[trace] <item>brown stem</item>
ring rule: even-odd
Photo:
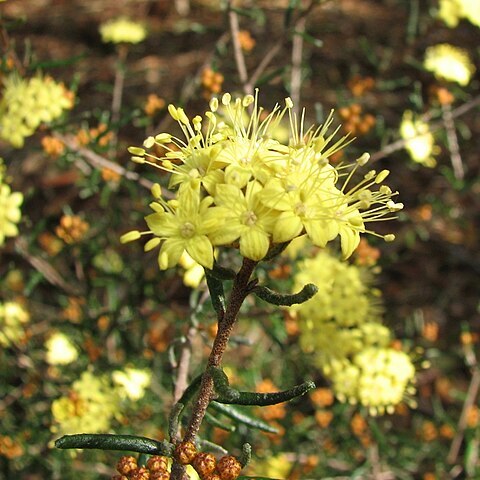
[[[205,372],[211,367],[216,367],[220,366],[223,355],[225,352],[241,306],[249,292],[248,287],[250,278],[257,264],[255,261],[244,258],[242,266],[235,278],[230,296],[223,318],[219,319],[218,329],[206,367]],[[197,398],[196,399],[188,426],[183,440],[193,442],[199,430],[212,396],[213,390],[213,381],[209,374],[204,373]],[[181,480],[180,471],[175,467],[172,471],[171,480]]]
[[[230,297],[223,319],[219,322],[218,329],[207,364],[206,369],[220,366],[223,355],[225,351],[239,311],[242,304],[248,293],[248,284],[252,273],[257,263],[257,262],[244,258],[243,264],[235,278]],[[209,403],[213,390],[213,381],[209,375],[204,374],[197,399],[195,403],[193,411],[184,439],[186,441],[193,441],[197,434]]]

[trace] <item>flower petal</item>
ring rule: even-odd
[[[258,261],[265,257],[270,246],[269,237],[266,233],[261,230],[253,228],[251,228],[240,236],[240,252],[242,256],[255,261]]]
[[[203,266],[212,269],[213,267],[213,262],[214,258],[213,253],[213,248],[212,244],[209,239],[205,235],[199,236],[197,235],[187,241],[186,246],[186,250],[189,255],[198,263]]]

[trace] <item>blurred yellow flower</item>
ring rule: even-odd
[[[12,73],[4,82],[3,97],[0,103],[0,138],[16,148],[22,148],[25,138],[33,134],[42,122],[48,123],[61,116],[64,110],[72,108],[73,104],[73,94],[66,89],[62,83],[56,83],[51,77],[38,75],[30,79],[23,79]]]
[[[406,142],[405,147],[413,161],[428,167],[434,167],[436,164],[436,160],[432,155],[439,150],[435,143],[434,137],[430,130],[428,123],[414,117],[413,111],[406,110],[403,115],[400,127],[400,135]]]
[[[20,341],[25,336],[24,325],[30,321],[30,316],[29,314],[20,303],[13,301],[2,303],[0,303],[0,345],[3,347],[7,347]]]
[[[440,0],[438,16],[451,28],[456,27],[461,19],[466,19],[478,27],[480,27],[480,10],[478,0]]]
[[[3,182],[3,176],[0,171],[0,248],[4,243],[6,237],[14,237],[18,235],[18,229],[16,224],[21,220],[21,212],[20,207],[23,201],[23,195],[19,192],[11,192],[10,186]]]
[[[121,389],[130,400],[138,400],[144,396],[146,387],[150,386],[152,374],[150,370],[146,369],[139,369],[127,367],[122,371],[118,370],[113,372],[112,379],[115,384],[121,387]]]
[[[205,276],[205,272],[203,267],[198,263],[197,263],[185,250],[179,260],[179,265],[185,269],[183,276],[183,281],[184,285],[193,288],[197,288]]]
[[[80,379],[74,382],[68,396],[61,397],[53,401],[51,408],[54,422],[51,428],[52,432],[60,435],[82,433],[104,433],[109,431],[112,420],[119,417],[121,397],[117,389],[113,388],[107,377],[96,375],[89,371],[82,373]]]
[[[455,47],[449,44],[438,44],[427,48],[424,63],[424,67],[435,75],[435,77],[455,82],[463,86],[467,85],[475,71],[475,67],[471,61],[468,54],[465,50]]]
[[[46,361],[51,365],[64,365],[74,362],[78,357],[78,351],[68,337],[64,334],[60,332],[54,332],[45,343],[45,346],[47,350],[46,355]]]
[[[100,32],[103,42],[108,43],[108,42],[115,43],[130,43],[134,44],[142,42],[146,38],[147,32],[145,26],[138,22],[133,21],[125,17],[121,17],[106,22],[100,26]]]
[[[260,476],[275,479],[287,479],[292,467],[292,462],[288,458],[286,454],[279,454],[277,455],[268,457],[260,460],[260,459],[252,463],[252,472],[254,472],[255,476]]]
[[[368,408],[371,414],[393,413],[394,407],[402,401],[415,376],[415,369],[410,358],[406,353],[390,348],[372,346],[363,350],[353,357],[351,362],[345,363],[332,370],[330,374],[333,389],[337,397],[341,401],[353,404],[358,403]]]

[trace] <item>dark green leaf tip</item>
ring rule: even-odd
[[[144,437],[128,435],[100,434],[77,434],[73,435],[66,435],[60,438],[55,441],[55,447],[61,449],[88,449],[111,450],[117,450],[141,453],[152,455],[158,455],[171,456],[173,452],[173,445],[166,441],[159,441]]]
[[[313,284],[306,284],[299,293],[291,294],[281,294],[263,286],[257,286],[252,291],[256,296],[269,303],[280,306],[289,306],[303,303],[310,299],[318,292],[318,288]]]

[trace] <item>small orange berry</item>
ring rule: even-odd
[[[150,480],[170,480],[170,474],[171,473],[167,472],[156,471],[150,474]]]
[[[236,457],[228,455],[219,459],[217,466],[217,470],[221,479],[222,480],[236,480],[242,470],[242,466]]]
[[[137,469],[138,465],[137,464],[137,460],[135,457],[131,456],[124,456],[119,459],[116,468],[119,473],[123,475],[128,475],[132,472]]]
[[[215,470],[214,472],[204,477],[202,477],[202,480],[222,480],[218,473]]]
[[[128,476],[130,480],[150,480],[150,473],[148,469],[144,467],[140,467],[133,471]]]
[[[167,471],[168,467],[168,458],[163,456],[153,455],[155,456],[150,457],[147,462],[147,467],[150,471],[151,472],[163,472]]]
[[[196,456],[197,452],[196,448],[193,442],[182,442],[176,445],[175,452],[175,457],[180,464],[186,465],[191,463]]]
[[[195,457],[192,462],[193,467],[202,478],[213,473],[216,467],[216,459],[213,454],[205,452],[199,452]]]

